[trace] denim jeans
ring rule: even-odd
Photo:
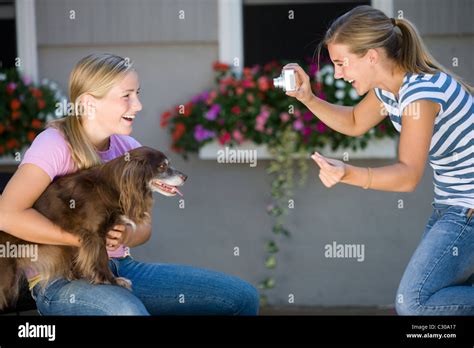
[[[132,291],[116,285],[93,285],[83,280],[77,280],[69,281],[63,278],[58,278],[48,283],[43,291],[38,283],[32,290],[32,294],[36,301],[38,310],[41,315],[256,315],[258,311],[259,299],[257,290],[250,284],[236,277],[217,272],[181,265],[143,263],[135,260],[131,257],[109,259],[109,264],[112,271],[116,276],[127,278],[132,281]]]
[[[473,284],[474,264],[474,227],[473,210],[464,207],[433,203],[433,212],[427,223],[423,236],[404,273],[395,300],[397,313],[401,315],[474,315],[474,288]]]

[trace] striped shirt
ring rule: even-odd
[[[434,74],[419,74],[407,73],[404,78],[400,89],[398,98],[390,92],[377,88],[374,89],[376,95],[383,104],[396,130],[400,132],[402,128],[402,112],[408,106],[409,115],[415,115],[417,105],[412,103],[419,100],[430,100],[440,105],[440,111],[436,117],[429,152],[429,162],[434,171],[434,201],[441,204],[455,205],[472,208],[474,207],[474,105],[472,95],[464,89],[462,85],[449,75],[442,72],[438,72]]]

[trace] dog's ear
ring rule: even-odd
[[[119,183],[120,196],[119,203],[124,215],[136,222],[141,220],[143,217],[143,212],[146,211],[145,204],[145,196],[148,177],[147,172],[149,171],[149,167],[143,159],[134,157],[123,163],[122,170],[120,174]]]

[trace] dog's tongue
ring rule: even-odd
[[[179,190],[177,187],[174,187],[176,193],[180,195],[180,196],[184,196],[183,195]]]

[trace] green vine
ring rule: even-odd
[[[271,192],[272,201],[267,207],[267,213],[273,218],[272,237],[266,241],[264,249],[266,253],[264,265],[267,269],[271,270],[275,269],[277,262],[277,254],[281,248],[279,246],[282,239],[286,239],[290,237],[291,233],[285,225],[285,219],[294,205],[293,197],[295,184],[295,171],[294,169],[296,161],[298,167],[299,181],[298,183],[301,187],[306,182],[308,169],[307,156],[307,151],[303,149],[298,150],[297,145],[297,134],[290,128],[286,128],[275,138],[279,140],[269,144],[268,150],[273,159],[271,160],[266,174],[272,175]],[[259,288],[264,291],[275,287],[276,282],[273,276],[268,276],[259,283]],[[267,296],[263,293],[260,298],[262,306],[267,304]]]

